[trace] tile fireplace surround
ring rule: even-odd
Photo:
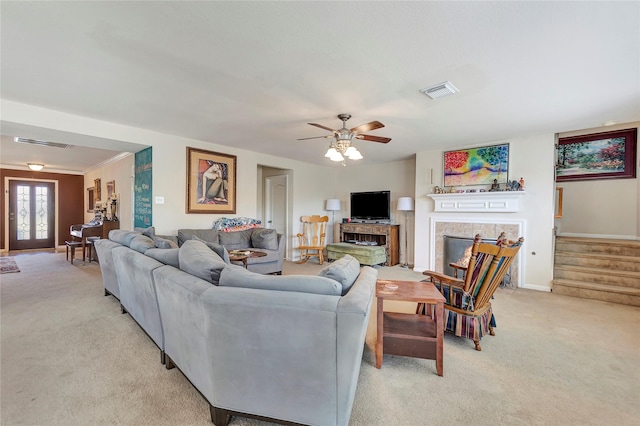
[[[483,238],[490,239],[496,239],[501,232],[505,232],[508,239],[514,241],[523,235],[523,231],[524,225],[523,221],[492,220],[488,218],[481,220],[474,220],[442,218],[437,218],[431,217],[431,264],[437,272],[443,272],[444,248],[444,235],[453,236],[473,239],[475,235],[479,233]],[[523,271],[521,259],[522,250],[521,249],[511,267],[512,286],[519,287],[522,281],[521,276],[521,272]]]

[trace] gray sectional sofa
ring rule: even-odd
[[[210,404],[212,422],[218,426],[227,424],[233,415],[256,417],[272,421],[319,425],[347,425],[353,404],[377,273],[373,268],[360,266],[355,258],[347,256],[329,265],[316,276],[283,276],[258,274],[239,266],[229,264],[206,243],[195,239],[185,239],[179,248],[158,248],[162,243],[135,232],[113,230],[109,239],[96,242],[106,294],[119,294],[122,306],[158,346],[167,368],[177,367]],[[119,289],[106,289],[115,282]]]
[[[247,269],[253,272],[264,274],[281,274],[285,247],[285,241],[282,234],[278,234],[274,229],[258,228],[251,228],[251,229],[229,232],[224,232],[211,229],[179,229],[177,237],[178,246],[182,246],[183,243],[196,237],[204,241],[224,246],[229,251],[239,249],[254,249],[268,254],[263,257],[254,257],[247,259]]]

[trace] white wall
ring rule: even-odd
[[[359,166],[350,161],[345,168],[341,166],[337,168],[338,183],[335,187],[333,196],[328,198],[337,198],[341,200],[341,212],[336,211],[336,222],[341,222],[342,217],[350,217],[350,192],[391,190],[391,220],[400,224],[400,259],[404,262],[405,232],[404,214],[396,210],[398,198],[408,196],[413,197],[415,193],[415,178],[416,164],[415,157],[407,160],[367,166]],[[413,264],[414,252],[414,212],[408,212],[408,258],[408,263]]]
[[[120,229],[132,229],[132,190],[134,155],[131,154],[117,161],[110,162],[88,172],[84,176],[85,188],[94,187],[94,179],[101,178],[101,184],[102,204],[104,204],[107,196],[106,187],[106,183],[110,181],[115,181],[115,192],[118,197],[117,214],[120,224]],[[85,204],[85,223],[95,216],[93,212],[86,212],[88,206]],[[87,203],[87,198],[85,193],[85,203]],[[110,209],[107,213],[110,214]]]
[[[427,151],[416,154],[416,189],[415,270],[433,269],[434,265],[430,265],[430,222],[431,218],[444,217],[458,219],[487,219],[490,214],[492,219],[510,221],[523,221],[525,242],[522,250],[524,254],[521,267],[524,272],[521,286],[534,289],[549,290],[553,276],[553,220],[555,145],[555,135],[541,135],[480,144],[474,146],[482,146],[508,142],[510,146],[509,171],[509,180],[525,178],[525,193],[522,197],[520,211],[516,213],[434,213],[434,202],[426,195],[433,193],[434,186],[443,186],[443,151]],[[454,149],[469,148],[473,146],[465,146]]]
[[[563,188],[563,217],[556,220],[559,235],[640,239],[640,185],[637,177],[633,179],[610,179],[567,182],[558,182],[557,186]],[[572,132],[560,133],[558,137],[567,137],[640,127],[640,122],[632,122],[609,127],[603,127]]]

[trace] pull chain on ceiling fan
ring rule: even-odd
[[[378,121],[374,121],[349,129],[346,128],[346,121],[351,118],[351,114],[340,114],[337,116],[343,123],[342,128],[337,130],[315,123],[307,123],[310,125],[332,132],[332,134],[325,136],[302,138],[297,140],[306,140],[322,138],[336,138],[330,143],[329,148],[324,156],[335,162],[341,161],[345,167],[345,157],[355,161],[364,158],[358,150],[352,143],[353,139],[383,143],[388,143],[392,138],[381,137],[363,134],[365,132],[378,129],[385,126]]]

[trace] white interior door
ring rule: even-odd
[[[287,175],[280,175],[278,176],[269,176],[265,178],[265,228],[277,229],[277,232],[286,236],[287,198]]]

